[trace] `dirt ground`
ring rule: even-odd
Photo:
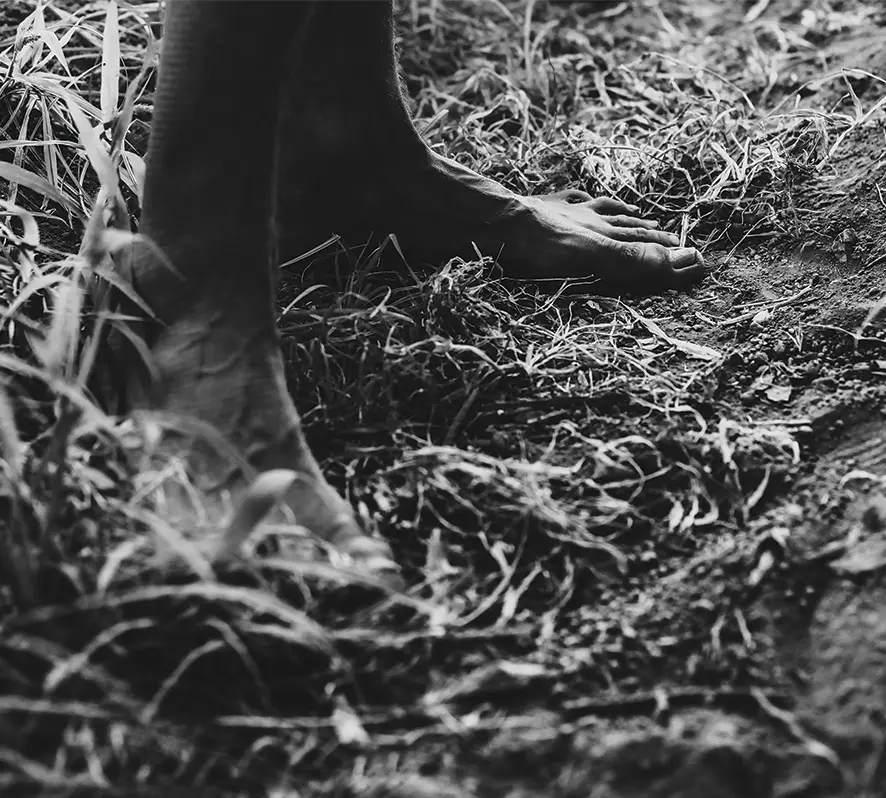
[[[802,450],[793,478],[773,497],[754,526],[762,536],[784,534],[778,545],[784,572],[744,609],[769,631],[771,666],[803,725],[831,751],[809,744],[790,721],[776,732],[732,715],[697,710],[688,717],[677,712],[659,726],[664,749],[685,750],[664,768],[683,762],[666,776],[655,776],[651,765],[648,782],[624,787],[616,776],[607,795],[882,795],[886,781],[883,753],[886,608],[882,573],[884,452],[882,330],[861,327],[882,295],[886,265],[886,212],[881,189],[886,168],[883,120],[848,141],[827,168],[800,177],[794,187],[798,226],[789,244],[776,237],[744,244],[724,257],[710,256],[715,265],[711,280],[690,295],[653,298],[637,306],[672,333],[730,354],[719,384],[710,399],[735,418],[782,424],[794,434]],[[795,69],[797,82],[813,79],[825,69],[856,68],[878,75],[884,74],[883,13],[868,6],[873,24],[858,24],[866,9],[860,3],[830,4],[848,17],[846,27],[816,43],[820,51]],[[743,766],[764,775],[756,782],[738,766],[731,773],[707,762],[704,752],[725,750],[780,752],[762,766],[745,755]],[[702,5],[691,10],[703,19],[699,40],[723,35],[745,7]],[[820,3],[771,3],[763,14],[785,19],[822,10]],[[833,85],[804,98],[804,105],[821,108],[844,90]],[[747,318],[769,302],[774,309],[762,319]],[[832,752],[842,758],[842,775],[832,765]],[[872,85],[875,100],[883,97],[884,84]],[[791,742],[770,740],[788,731]],[[784,719],[772,711],[769,721]]]
[[[852,138],[825,169],[799,178],[795,186],[798,228],[790,244],[775,239],[742,246],[718,263],[711,281],[689,296],[655,298],[641,308],[690,340],[729,352],[728,370],[712,399],[729,407],[734,417],[785,424],[801,445],[800,463],[791,481],[771,499],[756,527],[765,534],[786,533],[785,583],[761,592],[753,602],[770,631],[775,670],[783,674],[798,717],[843,760],[842,783],[826,762],[830,755],[812,745],[802,755],[781,757],[769,786],[709,788],[709,794],[697,786],[635,794],[812,795],[879,795],[884,790],[883,728],[884,676],[883,635],[886,625],[882,572],[884,452],[882,330],[863,326],[882,296],[886,258],[882,188],[886,154],[882,121]],[[878,40],[882,35],[883,15],[869,7],[881,27],[851,24],[820,42],[814,68],[809,58],[796,72],[798,82],[815,78],[820,69],[858,68],[882,76],[886,58]],[[774,302],[780,305],[764,318],[728,325],[714,319],[737,318],[754,302]],[[764,14],[812,14],[823,7],[814,3],[771,3]],[[809,108],[838,100],[828,89],[804,100]],[[850,18],[865,11],[861,4],[832,4]],[[710,15],[708,31],[729,27],[724,18]],[[884,85],[880,82],[872,99],[882,99]],[[733,742],[749,732],[732,729]]]
[[[770,91],[752,98],[761,112],[789,102],[794,109],[833,110],[847,102],[879,107],[868,124],[849,135],[828,161],[792,175],[790,210],[760,235],[743,219],[729,244],[708,240],[712,275],[694,291],[636,300],[632,307],[676,338],[723,352],[724,362],[702,378],[686,363],[686,383],[699,382],[693,398],[711,423],[727,419],[786,431],[798,445],[796,460],[729,541],[715,535],[675,568],[661,548],[634,597],[595,594],[598,605],[572,615],[578,626],[625,617],[623,602],[647,605],[635,617],[684,638],[675,656],[660,650],[637,670],[616,667],[608,685],[574,681],[564,710],[525,714],[511,732],[501,729],[473,765],[455,755],[453,768],[465,793],[534,795],[653,796],[876,796],[886,791],[886,637],[886,502],[881,493],[886,470],[884,329],[873,318],[886,286],[886,201],[883,196],[886,156],[883,99],[886,94],[886,13],[874,4],[772,1],[758,19],[809,33],[808,50],[784,59]],[[665,19],[691,34],[679,54],[696,64],[723,47],[743,52],[751,3],[660,3]],[[588,4],[575,12],[591,42],[614,43],[621,55],[652,40],[660,23],[654,4]],[[719,600],[726,592],[732,617],[701,618]],[[641,647],[654,637],[647,631],[627,635]],[[844,80],[824,77],[843,69],[863,70]],[[501,758],[497,787],[489,784]],[[753,35],[765,40],[766,24]]]
[[[556,294],[488,280],[483,268],[453,263],[413,291],[401,276],[342,277],[360,301],[320,291],[305,300],[298,280],[283,277],[281,321],[290,379],[310,439],[333,475],[394,547],[414,596],[446,608],[445,621],[389,606],[368,617],[361,591],[313,601],[311,615],[336,630],[343,660],[334,697],[320,675],[324,662],[270,647],[250,666],[260,688],[235,687],[239,664],[214,659],[181,682],[181,710],[156,716],[185,728],[182,739],[235,761],[225,729],[237,727],[241,762],[292,773],[294,783],[273,795],[546,796],[609,798],[870,798],[886,794],[886,331],[877,313],[886,290],[886,10],[874,0],[539,3],[525,38],[525,2],[491,3],[478,14],[466,2],[398,4],[404,74],[429,142],[516,189],[532,193],[571,187],[636,201],[704,251],[711,275],[688,293],[617,298],[584,284]],[[124,652],[110,650],[102,662],[139,695],[172,691],[173,664],[197,643],[178,643],[192,627],[205,643],[210,629],[163,606],[158,626],[169,638],[139,638]],[[166,786],[113,777],[75,793],[56,783],[46,795],[267,794],[226,773],[238,788],[186,787],[212,783],[208,757],[163,771]],[[108,622],[87,596],[81,597],[90,635]],[[7,632],[40,629],[40,613],[6,620]],[[533,74],[514,60],[536,41]],[[136,149],[143,148],[147,124],[132,128]],[[307,600],[292,586],[287,598],[302,607]],[[21,21],[11,5],[3,32]],[[0,743],[16,749],[4,721]],[[211,703],[216,725],[204,724]]]

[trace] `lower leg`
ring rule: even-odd
[[[150,330],[149,341],[161,383],[151,405],[212,424],[259,470],[289,468],[302,473],[287,498],[300,522],[321,536],[347,544],[364,538],[350,508],[325,481],[302,435],[299,419],[286,389],[275,323],[275,238],[273,221],[279,114],[287,52],[311,12],[312,4],[237,0],[178,0],[170,2],[148,159],[141,230],[176,268],[176,275],[147,246],[137,246],[130,259],[136,289],[157,315],[160,323]]]
[[[281,257],[285,260],[298,255],[335,232],[342,234],[350,244],[363,243],[363,236],[373,232],[384,234],[373,211],[384,198],[392,170],[409,172],[413,163],[427,158],[427,150],[412,123],[401,92],[393,40],[393,6],[388,0],[342,0],[319,3],[306,33],[304,47],[291,51],[290,80],[283,104],[278,205]],[[405,164],[397,170],[398,160]]]
[[[415,130],[402,97],[395,57],[391,0],[344,0],[321,5],[312,19],[306,48],[300,51],[288,97],[281,141],[281,190],[279,212],[283,257],[294,257],[335,231],[353,243],[362,243],[369,234],[396,234],[407,255],[438,262],[459,254],[470,257],[475,243],[484,254],[497,255],[507,273],[532,278],[596,275],[629,284],[656,282],[671,286],[699,278],[703,264],[696,250],[675,247],[678,239],[635,215],[637,209],[612,200],[593,200],[581,191],[547,197],[523,197],[427,149]]]

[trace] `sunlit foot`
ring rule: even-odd
[[[508,276],[531,279],[598,277],[618,287],[645,291],[688,286],[705,275],[704,261],[696,249],[679,246],[679,238],[658,228],[657,222],[640,217],[638,208],[613,199],[593,199],[584,192],[572,190],[545,196],[522,197],[450,160],[425,150],[421,155],[380,157],[372,167],[321,170],[323,177],[309,177],[319,165],[305,166],[305,188],[297,198],[284,199],[281,216],[284,256],[292,258],[309,247],[302,231],[311,230],[320,235],[337,232],[349,243],[362,243],[372,235],[395,234],[407,257],[438,264],[456,256],[473,257],[476,251],[496,258]],[[330,184],[328,174],[341,174],[352,183],[346,192]]]
[[[272,335],[257,336],[225,325],[222,314],[195,313],[188,319],[168,327],[152,348],[161,383],[159,409],[186,418],[195,418],[214,427],[258,473],[284,468],[297,473],[283,497],[296,522],[347,556],[355,568],[379,576],[392,585],[398,584],[397,571],[387,542],[368,536],[361,527],[351,507],[325,479],[302,434],[299,419],[285,385],[282,358]],[[224,479],[235,473],[234,494],[242,496],[247,485],[232,464],[210,446],[197,447],[191,441],[182,448],[189,453],[189,460],[203,478]],[[235,555],[243,540],[218,540],[210,547],[210,560]]]

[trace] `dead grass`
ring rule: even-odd
[[[655,687],[723,691],[779,687],[748,605],[760,553],[755,524],[769,496],[789,480],[801,456],[789,428],[749,424],[713,401],[727,354],[668,331],[636,301],[593,295],[593,286],[543,291],[491,278],[488,262],[451,262],[432,275],[383,270],[379,259],[364,260],[329,289],[286,282],[279,309],[290,382],[312,442],[369,525],[391,540],[409,583],[408,596],[394,596],[323,564],[279,556],[273,535],[246,565],[218,574],[146,504],[159,475],[140,460],[147,442],[98,403],[100,346],[108,329],[128,330],[118,300],[127,283],[111,266],[110,254],[130,241],[126,211],[137,212],[154,55],[144,16],[157,15],[155,2],[108,10],[49,2],[1,44],[0,271],[4,305],[0,327],[2,486],[3,613],[0,640],[0,790],[25,794],[166,795],[177,785],[259,795],[259,784],[296,787],[337,776],[338,794],[371,792],[369,774],[446,769],[441,747],[477,744],[505,726],[532,728],[532,706],[568,707],[570,697],[599,690],[630,716],[630,702]],[[519,191],[535,194],[574,186],[639,204],[722,265],[740,245],[765,236],[802,241],[809,233],[794,192],[797,180],[829,168],[838,149],[884,108],[852,97],[836,109],[793,104],[801,88],[786,81],[787,67],[812,47],[797,23],[770,19],[700,43],[681,4],[639,16],[634,36],[598,26],[595,7],[495,1],[480,15],[471,3],[420,1],[402,7],[404,67],[424,129],[434,146]],[[158,538],[186,553],[192,572],[169,579],[151,565]]]

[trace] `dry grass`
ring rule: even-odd
[[[636,301],[593,295],[593,286],[544,291],[490,278],[489,263],[450,262],[433,275],[383,271],[371,256],[328,291],[285,284],[279,312],[290,379],[309,437],[369,524],[391,540],[410,587],[398,597],[323,564],[267,555],[220,575],[148,506],[160,474],[144,466],[145,437],[104,404],[101,344],[108,330],[130,330],[117,300],[128,288],[109,256],[131,239],[126,213],[137,214],[154,66],[153,43],[143,17],[156,18],[156,2],[109,10],[51,1],[0,44],[0,188],[0,285],[4,301],[0,321],[3,599],[0,641],[0,789],[10,794],[171,795],[174,785],[256,795],[269,778],[293,789],[336,776],[338,794],[373,794],[373,774],[445,767],[444,749],[484,742],[496,728],[532,728],[536,703],[562,708],[590,689],[632,714],[631,701],[657,686],[723,690],[778,686],[746,610],[760,556],[755,524],[768,497],[790,477],[801,451],[788,428],[749,424],[714,400],[727,354],[669,332]],[[800,240],[809,235],[795,201],[795,181],[827,167],[840,147],[883,108],[883,101],[828,108],[793,103],[802,90],[783,77],[809,46],[799,26],[767,18],[730,37],[697,42],[683,5],[648,11],[631,38],[598,26],[599,8],[504,0],[477,14],[471,2],[421,0],[402,7],[403,65],[424,130],[434,147],[524,193],[576,187],[638,203],[722,265],[741,244],[769,236]],[[185,551],[196,573],[169,579],[151,565],[158,538]]]

